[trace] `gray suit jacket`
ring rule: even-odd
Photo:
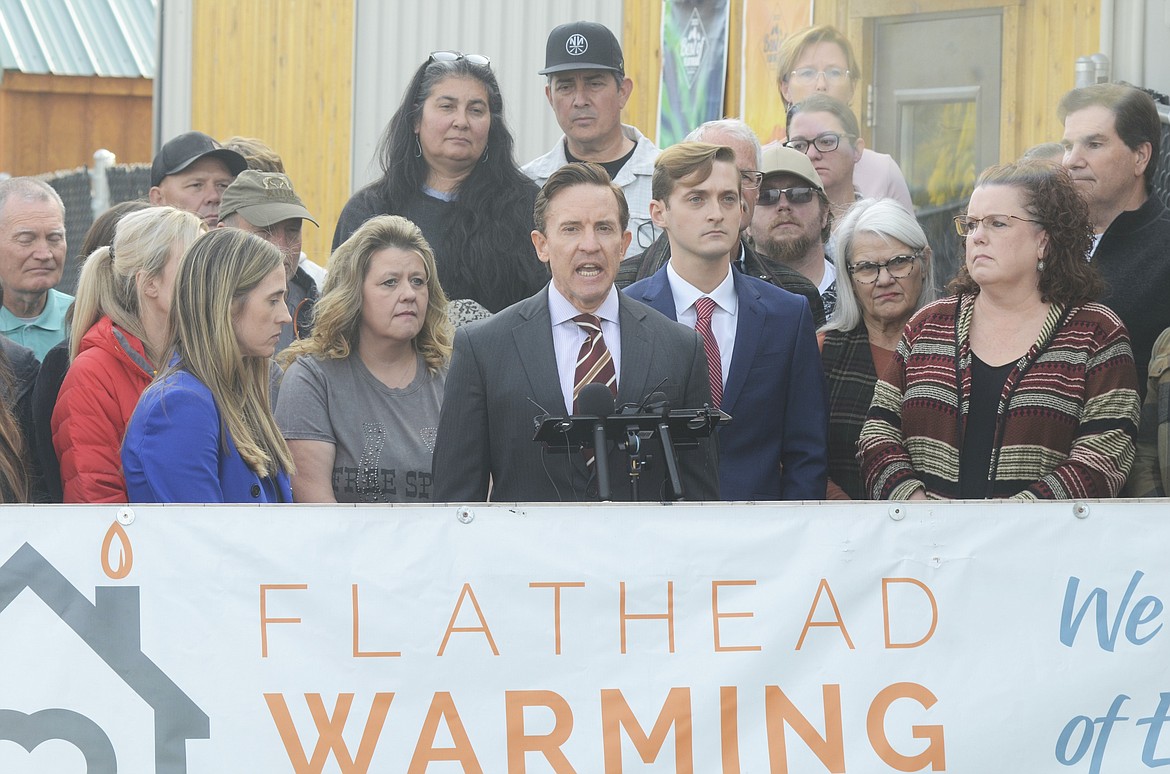
[[[480,502],[487,501],[490,475],[493,502],[540,502],[597,500],[596,486],[580,453],[547,452],[533,439],[536,419],[546,413],[565,416],[566,410],[557,372],[547,288],[483,321],[457,329],[433,458],[434,500],[441,502]],[[694,330],[678,324],[650,308],[619,294],[619,323],[621,335],[621,363],[617,404],[641,404],[650,392],[662,391],[673,408],[699,408],[710,402],[707,362],[700,338]],[[714,439],[679,453],[680,477],[688,500],[718,500],[718,464]],[[653,457],[643,469],[639,487],[640,501],[664,500],[666,470],[657,441],[651,441]],[[625,453],[611,450],[609,468],[614,500],[630,500]]]

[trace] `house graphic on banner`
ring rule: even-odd
[[[168,676],[141,651],[139,587],[95,587],[94,604],[31,545],[24,543],[0,568],[0,626],[6,609],[26,588],[31,591],[62,621],[154,712],[155,774],[187,774],[186,740],[210,738],[209,718]],[[68,709],[48,708],[28,714],[21,711],[0,707],[0,740],[11,740],[31,752],[43,741],[60,739],[77,747],[85,757],[88,772],[105,774],[117,771],[116,754],[107,732],[85,715]]]

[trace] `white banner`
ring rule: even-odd
[[[1134,772],[1170,765],[1170,732],[1161,734],[1170,712],[1170,666],[1163,599],[1170,594],[1170,525],[1164,503],[850,504],[488,507],[140,507],[115,520],[117,508],[12,507],[0,513],[0,772],[400,772],[405,774],[557,772],[795,772]]]

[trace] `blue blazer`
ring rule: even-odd
[[[734,348],[720,409],[733,416],[730,423],[719,430],[719,481],[721,498],[730,501],[786,500],[820,500],[826,497],[827,463],[827,406],[826,389],[811,314],[805,299],[759,279],[744,275],[732,268],[739,306]],[[676,320],[675,303],[665,268],[625,289],[625,293]]]
[[[210,390],[191,373],[179,370],[152,384],[141,396],[127,428],[121,453],[129,501],[133,503],[236,503],[293,502],[287,472],[282,471],[274,477],[261,479],[243,460],[225,429],[221,437],[220,416]]]

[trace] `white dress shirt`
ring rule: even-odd
[[[725,279],[710,293],[704,293],[681,277],[674,269],[672,263],[667,263],[667,277],[675,303],[676,321],[694,329],[697,322],[696,300],[704,296],[709,297],[716,305],[712,315],[712,331],[719,349],[723,384],[726,384],[734,349],[737,326],[738,298],[730,265]]]
[[[573,413],[573,392],[578,354],[587,336],[583,329],[572,319],[580,313],[558,290],[554,283],[549,283],[548,302],[552,326],[553,343],[557,362],[557,369],[566,412]],[[611,287],[609,294],[598,309],[593,313],[601,319],[602,336],[613,360],[617,384],[621,385],[621,350],[618,291],[616,287]],[[552,407],[543,408],[555,413]]]
[[[818,291],[822,296],[836,279],[837,275],[835,266],[832,261],[825,259],[824,273],[818,287]]]

